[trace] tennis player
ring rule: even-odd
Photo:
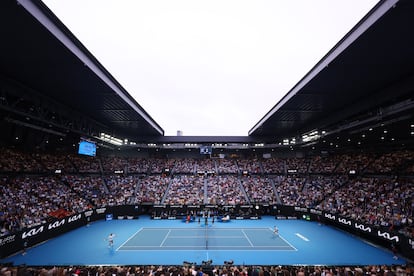
[[[112,233],[110,233],[108,237],[106,239],[108,242],[108,247],[111,248],[113,247],[115,235]]]
[[[274,236],[279,236],[279,230],[276,225],[275,227],[274,225],[273,232]]]

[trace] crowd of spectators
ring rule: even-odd
[[[135,204],[139,203],[138,198],[134,195],[137,193],[138,187],[140,180],[138,175],[131,175],[127,176],[121,175],[109,175],[105,176],[104,180],[108,189],[107,198],[107,205],[112,206],[122,205]]]
[[[309,173],[333,173],[338,165],[339,165],[342,159],[342,155],[322,156],[318,155],[313,157],[309,167]]]
[[[106,156],[94,157],[71,154],[29,153],[4,148],[0,148],[0,173],[8,172],[27,173],[49,173],[58,170],[67,173],[113,173],[117,171],[133,174],[162,174],[166,169],[176,173],[191,174],[200,171],[208,171],[218,174],[238,174],[245,172],[264,175],[271,174],[287,174],[291,173],[302,174],[348,174],[351,170],[361,174],[395,174],[413,172],[414,160],[414,155],[413,151],[404,150],[384,153],[357,153],[326,155],[318,155],[305,157],[263,158],[254,157],[250,158],[156,158]]]
[[[104,156],[106,157],[101,157],[101,161],[104,174],[105,173],[126,172],[127,168],[127,161],[125,158],[114,156]]]
[[[8,149],[0,149],[0,172],[2,176],[0,180],[0,223],[2,234],[45,222],[50,215],[59,210],[64,210],[69,213],[81,212],[93,207],[146,203],[155,204],[207,204],[230,205],[258,203],[278,204],[314,208],[340,214],[366,223],[393,228],[413,238],[414,196],[413,174],[409,174],[413,169],[414,155],[412,151],[397,151],[390,153],[356,153],[327,156],[314,156],[303,158],[229,159],[189,158],[177,159],[147,158],[97,157],[57,154],[24,153]],[[349,170],[357,170],[356,175],[350,175]],[[60,169],[63,173],[55,174],[55,169]],[[400,176],[394,173],[398,170],[404,173]],[[243,171],[248,171],[247,175],[239,174]],[[117,169],[121,174],[113,174]],[[168,169],[170,173],[166,174],[164,169]],[[201,171],[212,174],[197,173]]]
[[[31,227],[45,223],[49,217],[55,217],[64,216],[83,211],[90,206],[86,198],[62,183],[59,178],[53,176],[42,177],[44,176],[19,176],[17,177],[4,177],[0,178],[0,188],[1,192],[0,199],[0,217],[1,235],[5,235],[9,233],[23,229],[27,227]]]
[[[299,158],[295,157],[293,158],[289,158],[285,159],[286,165],[286,169],[288,173],[295,172],[293,173],[303,174],[307,173],[310,165],[310,159],[306,158]]]
[[[182,159],[177,159],[176,161],[172,172],[174,173],[181,174],[196,174],[195,170],[196,168],[196,159],[184,158]]]
[[[404,168],[403,173],[407,175],[413,175],[414,173],[414,162],[413,160],[411,164],[406,164],[408,165]]]
[[[250,159],[243,159],[237,160],[237,164],[240,172],[246,172],[249,174],[261,174],[262,170],[263,171],[260,163],[258,159],[257,158],[254,158]]]
[[[83,199],[87,200],[91,205],[96,207],[99,206],[105,206],[107,203],[107,198],[106,193],[107,189],[101,176],[93,175],[83,176],[85,175],[66,175],[62,176],[61,181],[69,187],[73,191]]]
[[[203,172],[203,173],[207,172],[214,173],[214,174],[218,172],[216,170],[215,161],[212,159],[200,159],[196,161],[196,169],[195,169],[197,173]]]
[[[73,164],[69,159],[67,155],[63,155],[43,154],[39,154],[38,156],[41,164],[42,164],[45,170],[45,172],[53,173],[57,170],[59,170],[62,172],[69,173],[73,173],[77,172]]]
[[[384,173],[389,173],[393,172],[397,170],[403,169],[403,166],[408,163],[414,161],[414,157],[411,151],[395,151],[393,152],[389,152],[382,154],[380,154],[373,160],[369,164],[365,170],[364,173],[374,174],[379,172]]]
[[[145,174],[149,172],[150,172],[151,164],[151,160],[146,158],[133,157],[129,157],[128,159],[127,157],[127,173],[132,173],[132,174],[136,173],[141,174]]]
[[[45,172],[41,165],[34,156],[37,155],[32,153],[25,153],[9,149],[4,148],[0,148],[0,172],[11,172],[24,173],[22,172],[29,173],[36,173]]]
[[[297,176],[278,176],[274,178],[274,182],[276,187],[276,191],[280,198],[283,204],[291,206],[295,206],[300,196],[301,191],[302,191],[305,180],[305,178]]]
[[[278,204],[282,203],[278,199],[274,184],[272,178],[263,177],[259,177],[253,176],[255,177],[243,177],[241,180],[243,187],[246,192],[249,199],[250,203],[258,204],[262,203],[273,204]]]
[[[204,184],[204,178],[202,177],[191,175],[178,175],[172,179],[171,184],[169,188],[165,199],[162,203],[174,205],[180,204],[193,205],[197,205],[204,204],[205,193]]]
[[[206,266],[194,264],[184,265],[161,265],[125,266],[24,266],[10,266],[4,265],[0,266],[0,276],[29,275],[38,276],[88,276],[92,275],[99,276],[134,276],[138,275],[147,276],[213,276],[313,276],[363,276],[367,275],[372,276],[410,276],[414,275],[414,268],[410,265],[380,265],[358,266],[306,266],[300,265],[294,266],[276,265],[272,266],[254,265],[214,265]]]
[[[139,186],[136,193],[137,201],[141,203],[146,203],[161,204],[164,196],[169,185],[171,178],[160,175],[153,175],[144,178],[140,180]]]
[[[294,206],[298,206],[310,208],[315,208],[323,199],[331,194],[335,190],[341,187],[348,180],[347,176],[335,176],[315,175],[310,175],[304,182],[303,187],[301,191],[299,191],[299,196]]]
[[[156,159],[151,159],[150,166],[150,172],[153,174],[161,174],[165,172],[165,169],[167,169],[170,171],[173,169],[175,160],[174,159],[170,159],[154,158]]]
[[[273,178],[278,196],[280,197],[281,204],[285,205],[312,208],[318,207],[319,203],[323,201],[327,197],[342,186],[348,181],[348,177],[345,175],[333,175],[329,176],[323,175],[312,175],[305,177],[303,176],[292,175],[288,176],[278,176]]]
[[[207,184],[207,202],[210,204],[227,205],[231,205],[244,204],[248,203],[247,196],[242,188],[241,184],[237,176],[230,175],[225,176],[211,176],[206,178]]]
[[[215,162],[217,162],[218,172],[220,174],[236,174],[239,172],[238,167],[235,161],[231,159],[219,159]]]
[[[120,159],[126,163],[124,167],[126,173],[137,174],[160,174],[164,173],[166,169],[171,170],[173,169],[175,160],[174,159],[150,158],[131,157],[124,159]]]
[[[347,185],[344,185],[338,189],[334,190],[330,197],[326,197],[318,207],[321,209],[340,214],[347,217],[373,225],[388,227],[392,230],[403,231],[408,237],[414,237],[414,226],[413,222],[414,212],[414,187],[412,179],[402,179],[383,177],[381,178],[359,178],[351,180]]]
[[[261,161],[261,163],[264,174],[286,174],[286,164],[285,159],[279,158],[266,158]]]
[[[68,157],[70,161],[75,167],[79,173],[100,173],[102,170],[102,168],[100,159],[90,156],[85,156],[69,155]]]
[[[360,154],[358,153],[352,153],[348,154],[341,154],[340,157],[341,161],[339,162],[335,171],[337,173],[342,174],[346,174],[350,172],[350,171],[354,171],[357,173],[362,173],[367,166],[375,159],[375,154],[369,153]]]

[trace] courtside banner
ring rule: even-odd
[[[376,238],[396,243],[400,243],[403,239],[402,240],[403,235],[389,230],[388,227],[380,227],[361,222],[345,217],[335,214],[327,213],[323,213],[323,217],[326,221],[330,221],[337,225],[341,226],[343,228],[347,228],[353,232],[358,232],[370,235]]]
[[[300,207],[294,207],[294,211],[298,213],[302,218],[302,215],[309,215],[312,220],[330,224],[349,232],[363,236],[371,240],[375,243],[382,244],[388,246],[392,244],[396,244],[400,252],[405,256],[414,256],[414,239],[407,237],[402,234],[389,230],[389,227],[381,227],[358,221],[333,213],[325,212],[310,208]],[[286,210],[279,207],[279,209]]]
[[[325,222],[332,224],[348,231],[352,233],[357,233],[374,241],[381,242],[389,245],[392,244],[396,244],[400,252],[405,256],[414,256],[414,240],[401,234],[394,231],[390,231],[388,227],[381,227],[361,222],[345,217],[336,214],[328,213],[324,212],[322,216]]]
[[[3,258],[23,249],[23,244],[20,236],[19,233],[15,233],[10,235],[0,237],[0,258]]]
[[[25,229],[23,230],[0,238],[0,258],[3,258],[17,252],[22,251],[26,247],[30,247],[37,244],[85,225],[93,221],[104,219],[107,213],[114,213],[116,216],[121,215],[134,215],[134,218],[141,211],[136,205],[124,206],[104,207],[85,211],[81,213],[71,215],[67,217],[59,219],[49,219],[49,222],[44,224]]]
[[[52,219],[47,223],[33,227],[24,229],[24,230],[0,238],[0,257],[2,258],[23,250],[25,246],[26,247],[30,247],[34,245],[72,230],[87,224],[85,213],[83,213],[75,214],[64,218],[58,219]]]

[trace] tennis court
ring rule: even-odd
[[[197,228],[142,228],[117,249],[118,251],[127,250],[222,250],[297,250],[279,235],[275,235],[271,228],[221,228],[199,227]]]
[[[222,264],[226,261],[233,260],[235,264],[257,265],[255,264],[268,265],[278,264],[291,265],[303,264],[314,265],[355,265],[378,264],[405,264],[406,260],[402,258],[394,261],[392,252],[372,245],[344,232],[329,226],[302,220],[277,220],[273,217],[263,217],[259,220],[234,220],[224,223],[220,222],[210,223],[206,226],[196,222],[186,223],[179,220],[152,220],[148,217],[143,216],[136,220],[118,220],[93,222],[89,227],[82,227],[29,249],[25,255],[19,254],[0,260],[4,262],[12,262],[17,265],[21,264],[34,265],[120,265],[149,264],[160,265],[164,264],[181,265],[185,261],[200,264],[204,261],[212,260],[214,264]],[[107,238],[109,233],[115,233],[114,246],[109,248]],[[272,230],[274,226],[278,226],[280,237],[274,235]]]

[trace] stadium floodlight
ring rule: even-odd
[[[104,133],[100,133],[100,137],[96,137],[96,138],[108,143],[119,146],[123,145],[123,140],[112,136],[108,134]]]
[[[320,132],[318,130],[314,130],[312,131],[311,131],[302,135],[302,142],[306,143],[318,140],[321,136]],[[324,133],[324,132],[325,131],[321,132]]]

